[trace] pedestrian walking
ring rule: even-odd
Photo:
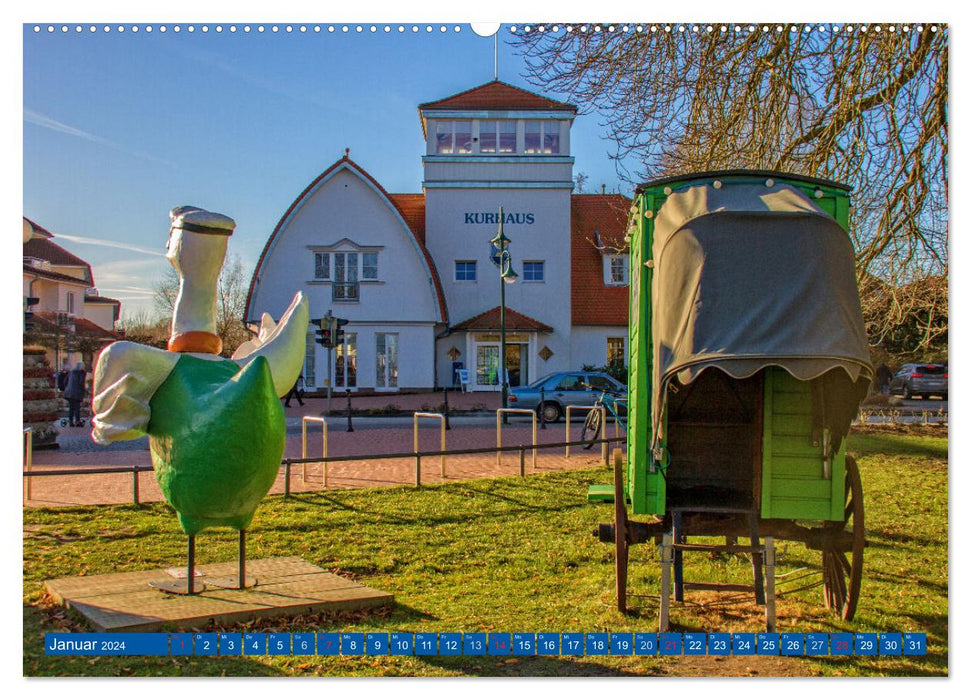
[[[291,399],[295,397],[299,403],[300,407],[304,405],[302,398],[304,394],[305,386],[303,374],[301,373],[285,399],[285,406],[289,408]]]
[[[875,383],[879,388],[881,394],[889,394],[889,386],[893,375],[889,367],[885,364],[881,364],[876,370],[875,375]]]
[[[80,415],[81,403],[85,395],[85,386],[86,374],[83,362],[78,362],[73,370],[69,373],[66,385],[64,391],[64,396],[67,400],[69,405],[69,422],[71,426],[79,426],[83,425]]]

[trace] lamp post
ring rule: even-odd
[[[502,408],[508,408],[508,384],[506,368],[505,284],[514,282],[518,275],[512,268],[511,255],[507,249],[510,240],[503,233],[503,210],[500,206],[499,215],[499,226],[497,235],[490,241],[495,248],[498,261],[500,284],[500,363],[499,371],[500,375]],[[503,414],[503,421],[507,422],[506,414]]]

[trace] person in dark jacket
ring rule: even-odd
[[[302,398],[304,394],[305,386],[303,374],[301,373],[290,391],[285,398],[285,406],[289,408],[291,399],[295,397],[299,403],[300,407],[304,405]]]
[[[84,398],[85,392],[85,384],[86,374],[83,362],[78,362],[73,370],[69,373],[67,383],[64,391],[64,395],[68,402],[69,406],[69,422],[71,426],[78,426],[82,425],[80,414],[81,403]]]
[[[57,376],[57,387],[62,393],[65,389],[67,384],[69,372],[66,368],[62,368]]]
[[[886,364],[882,364],[876,369],[875,376],[875,383],[879,388],[880,394],[889,394],[889,386],[893,375],[891,369]]]

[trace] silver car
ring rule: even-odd
[[[904,364],[892,378],[889,389],[890,394],[901,395],[906,399],[926,398],[931,395],[939,396],[946,401],[948,397],[948,365],[927,363],[921,364]]]
[[[522,408],[539,410],[545,422],[554,422],[564,416],[566,406],[592,406],[604,391],[626,399],[627,395],[627,387],[605,373],[581,371],[577,372],[561,372],[548,375],[527,386],[510,388],[509,403],[510,408]]]

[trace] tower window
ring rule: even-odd
[[[503,153],[515,153],[516,147],[516,122],[512,120],[481,120],[479,124],[479,152],[488,154]]]
[[[459,154],[472,152],[472,136],[471,121],[464,120],[456,121],[438,121],[436,129],[436,154]]]
[[[551,121],[527,120],[525,124],[525,153],[530,154],[560,154],[559,121]]]

